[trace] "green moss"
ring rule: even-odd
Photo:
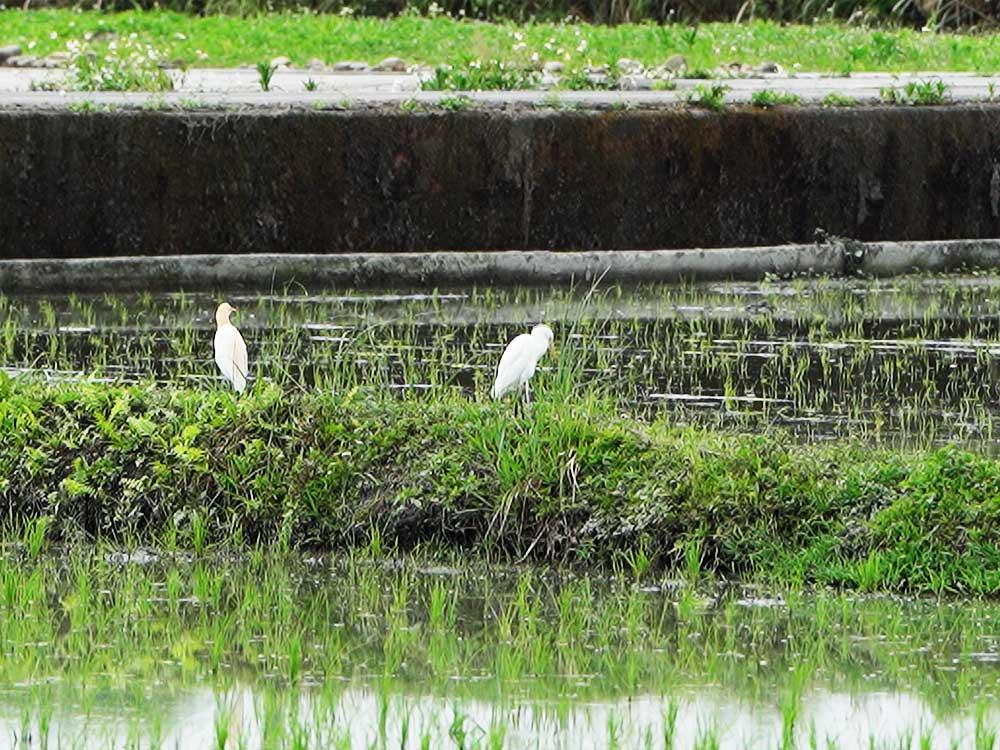
[[[886,452],[845,444],[802,446],[781,435],[736,435],[621,419],[610,406],[590,396],[577,403],[545,395],[527,414],[515,414],[512,405],[441,399],[400,399],[358,392],[342,395],[285,392],[269,385],[238,401],[223,392],[89,385],[48,386],[4,380],[0,389],[0,495],[9,509],[10,531],[19,533],[37,518],[47,518],[55,538],[97,537],[156,543],[167,537],[190,542],[196,532],[209,544],[283,543],[330,548],[367,544],[374,530],[389,545],[454,547],[490,556],[604,563],[641,549],[657,567],[699,567],[703,571],[775,581],[900,590],[991,592],[1000,590],[1000,463],[950,447],[933,452]]]

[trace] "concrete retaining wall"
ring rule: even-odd
[[[313,290],[338,286],[363,287],[415,287],[481,284],[535,284],[673,282],[681,280],[756,280],[771,276],[822,275],[836,276],[857,274],[887,276],[912,272],[991,268],[1000,266],[1000,240],[962,240],[919,243],[863,243],[834,241],[824,244],[696,250],[554,252],[540,251],[329,254],[321,255],[284,254],[206,255],[66,259],[0,260],[0,293],[24,293],[64,291],[204,290],[239,289],[273,291],[291,287]]]
[[[1000,105],[906,108],[736,110],[718,114],[680,110],[607,112],[485,111],[411,114],[382,111],[325,112],[304,110],[201,113],[124,111],[81,114],[65,111],[0,111],[0,258],[257,253],[317,253],[567,249],[594,250],[749,246],[811,241],[815,227],[869,241],[1000,237]]]

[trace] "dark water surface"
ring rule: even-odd
[[[556,329],[557,355],[546,359],[538,377],[571,357],[583,359],[583,381],[599,384],[618,398],[624,411],[643,416],[664,412],[679,422],[757,430],[780,426],[811,440],[847,436],[878,442],[928,444],[960,442],[994,451],[993,423],[1000,397],[1000,276],[949,276],[882,280],[817,280],[596,289],[482,289],[376,293],[345,290],[309,294],[296,290],[261,296],[227,295],[240,311],[235,321],[247,339],[256,376],[306,387],[373,387],[428,393],[451,388],[484,398],[504,342],[541,320]],[[32,373],[48,378],[94,378],[130,381],[152,379],[189,386],[214,387],[218,382],[211,355],[214,307],[223,295],[152,295],[0,299],[0,364],[12,373]]]

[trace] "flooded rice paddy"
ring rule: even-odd
[[[639,580],[629,573],[587,578],[564,571],[386,562],[364,553],[342,558],[194,558],[144,552],[76,552],[37,557],[9,554],[0,564],[4,617],[0,622],[4,658],[0,666],[0,740],[17,747],[344,748],[855,748],[994,747],[998,721],[1000,606],[986,602],[949,603],[825,594],[777,594],[766,590]]]
[[[254,553],[246,556],[192,556],[176,551],[46,547],[29,537],[0,552],[0,748],[996,748],[1000,715],[1000,604],[987,601],[955,602],[770,591],[703,581],[695,568],[684,582],[649,579],[640,565],[603,576],[548,569],[389,561],[381,549],[333,558]],[[850,439],[893,445],[960,443],[995,453],[1000,343],[1000,276],[606,288],[362,292],[345,290],[228,296],[250,349],[255,376],[292,388],[388,389],[411,398],[485,397],[504,342],[541,320],[556,328],[556,350],[536,376],[540,381],[567,360],[579,367],[580,384],[613,395],[624,414],[744,431],[789,430],[803,440]],[[206,388],[221,387],[210,353],[218,295],[0,297],[0,367],[13,376],[57,381],[82,379]]]
[[[823,280],[596,289],[481,289],[378,293],[344,290],[310,294],[294,288],[277,294],[226,297],[241,310],[235,320],[248,342],[255,375],[294,386],[383,388],[426,395],[455,390],[484,396],[505,341],[541,319],[555,326],[557,353],[582,365],[582,380],[615,395],[624,413],[669,415],[674,421],[754,431],[780,426],[811,440],[843,436],[887,443],[934,444],[956,442],[994,449],[993,427],[1000,396],[1000,276],[939,277],[913,277],[888,280]],[[112,297],[0,298],[0,363],[7,371],[57,379],[155,380],[194,387],[215,386],[218,378],[211,360],[212,314],[219,295],[177,295]],[[558,365],[559,358],[547,358],[541,372]]]

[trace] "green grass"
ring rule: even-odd
[[[886,87],[881,90],[880,94],[883,101],[893,104],[905,104],[921,106],[941,105],[948,100],[948,87],[943,81],[937,80],[908,82],[904,87]]]
[[[114,14],[65,10],[0,11],[0,43],[20,43],[28,54],[45,54],[65,48],[67,40],[82,40],[87,32],[112,31],[123,37],[135,32],[142,43],[151,43],[165,60],[181,60],[188,66],[244,66],[285,54],[298,66],[315,57],[328,62],[359,59],[373,63],[394,54],[411,63],[464,65],[471,60],[521,62],[537,53],[540,61],[569,59],[573,64],[606,65],[626,56],[652,68],[678,51],[686,56],[689,70],[708,70],[735,60],[748,64],[775,62],[790,69],[838,72],[857,71],[967,70],[994,73],[1000,70],[1000,48],[992,35],[924,33],[911,29],[879,30],[820,22],[812,25],[783,25],[759,21],[741,24],[705,23],[693,35],[687,26],[654,24],[609,26],[543,23],[521,25],[468,22],[442,17],[434,19],[408,16],[391,19],[360,18],[286,13],[250,17],[198,16],[167,12],[126,12]]]
[[[801,103],[801,97],[791,92],[779,91],[764,89],[752,93],[751,98],[751,104],[756,107],[767,108],[781,105],[786,106],[794,106]]]
[[[255,67],[258,74],[258,79],[261,90],[266,92],[270,90],[270,82],[278,67],[267,61],[259,61]]]
[[[718,112],[725,108],[725,95],[729,87],[719,82],[710,84],[700,84],[695,86],[693,90],[688,93],[687,100],[692,105]]]
[[[1000,462],[960,450],[882,452],[858,445],[803,446],[775,436],[732,435],[617,418],[613,403],[575,386],[565,372],[540,383],[540,397],[527,416],[512,416],[511,404],[478,403],[458,396],[409,400],[355,389],[339,395],[300,393],[262,385],[239,402],[225,392],[78,384],[52,387],[4,380],[0,386],[0,491],[12,529],[27,528],[44,517],[49,538],[97,538],[195,547],[268,543],[335,548],[367,544],[373,533],[392,546],[461,549],[480,557],[607,563],[642,550],[642,567],[691,568],[723,576],[903,591],[994,593],[1000,590]]]
[[[847,95],[840,94],[836,92],[831,92],[825,96],[822,103],[824,107],[832,108],[835,107],[848,107],[855,106],[857,102],[854,97]]]

